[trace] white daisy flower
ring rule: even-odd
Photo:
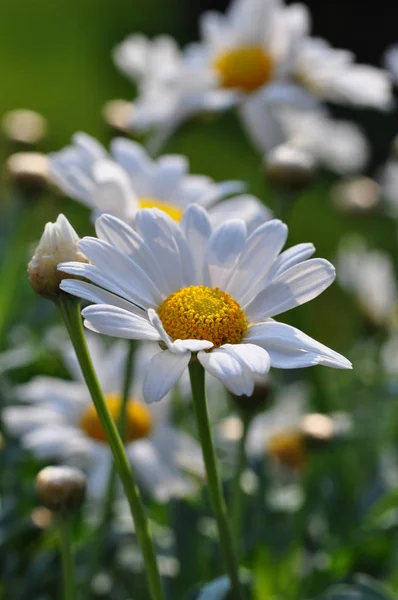
[[[291,467],[297,467],[303,464],[305,452],[304,441],[300,426],[302,420],[307,411],[309,395],[308,387],[303,384],[297,383],[285,387],[278,393],[272,408],[256,416],[251,423],[247,435],[245,448],[248,459],[255,459],[260,458],[267,454],[282,464]],[[243,429],[242,420],[236,417],[227,417],[219,426],[220,441],[235,446],[237,441],[241,438]]]
[[[97,238],[86,237],[78,244],[92,263],[87,265],[71,262],[58,265],[62,271],[83,277],[89,281],[64,281],[61,285],[63,290],[95,303],[83,310],[86,327],[109,336],[159,341],[164,349],[152,358],[144,379],[144,397],[149,402],[160,400],[179,379],[194,355],[206,370],[222,381],[231,392],[237,395],[252,395],[255,376],[266,374],[271,365],[280,368],[298,368],[318,364],[344,369],[352,367],[347,359],[312,339],[296,328],[274,321],[273,317],[315,298],[331,284],[335,277],[334,267],[327,261],[319,258],[307,260],[314,252],[313,244],[300,244],[280,254],[287,237],[287,225],[275,219],[261,225],[249,235],[243,220],[232,219],[213,229],[206,211],[197,205],[191,205],[185,212],[180,225],[162,211],[154,209],[137,211],[134,229],[113,216],[104,215],[96,221]]]
[[[64,192],[90,208],[94,219],[104,212],[113,214],[128,222],[133,222],[138,209],[156,207],[164,211],[177,221],[181,218],[184,209],[191,203],[197,203],[209,209],[213,224],[221,222],[230,216],[241,216],[251,228],[270,218],[272,213],[254,196],[243,194],[219,202],[223,197],[242,190],[243,183],[232,181],[216,184],[209,176],[189,175],[189,162],[183,155],[165,155],[156,160],[152,160],[140,144],[123,138],[113,139],[110,156],[100,143],[86,134],[78,133],[73,138],[74,144],[50,155],[50,172],[53,179]]]
[[[209,111],[214,112],[227,109],[236,102],[236,95],[233,91],[214,89],[213,81],[203,72],[197,70],[189,49],[183,52],[178,47],[174,39],[168,36],[159,36],[152,41],[140,34],[130,36],[115,48],[113,55],[116,65],[138,85],[139,96],[131,107],[130,125],[132,130],[139,132],[154,131],[147,145],[155,155],[159,148],[179,125],[194,114]],[[194,69],[194,77],[190,70]]]
[[[355,296],[366,315],[375,323],[379,325],[389,323],[397,304],[398,294],[394,266],[388,254],[378,249],[369,249],[365,241],[358,237],[353,237],[342,241],[337,257],[338,273],[338,281],[343,288]]]
[[[75,356],[71,347],[65,356],[73,381],[49,377],[36,377],[32,381],[17,388],[17,395],[24,404],[3,408],[2,418],[10,434],[19,437],[23,446],[33,452],[38,458],[46,460],[55,459],[64,464],[79,466],[88,472],[88,499],[101,501],[106,491],[112,460],[111,453]],[[126,451],[138,481],[145,491],[159,501],[163,502],[174,496],[183,496],[193,493],[196,487],[192,478],[187,477],[183,470],[202,477],[203,471],[200,447],[188,434],[171,426],[169,422],[169,401],[149,407],[142,401],[142,372],[153,353],[153,345],[137,350],[131,394],[127,409]],[[120,390],[123,384],[123,373],[127,352],[124,342],[116,342],[108,350],[97,336],[89,335],[88,339],[91,355],[110,411],[116,420],[119,413],[121,402]]]
[[[196,113],[205,110],[220,110],[239,103],[243,123],[263,121],[262,127],[267,127],[270,146],[276,145],[273,137],[277,128],[270,108],[282,104],[304,108],[314,107],[316,103],[327,101],[385,109],[392,106],[391,79],[386,71],[369,66],[355,64],[352,52],[333,48],[324,40],[310,37],[310,15],[303,4],[286,5],[280,0],[233,0],[225,13],[205,12],[200,19],[201,42],[190,45],[181,53],[169,38],[158,38],[152,44],[140,36],[132,36],[116,50],[115,59],[120,68],[139,83],[139,96],[132,110],[132,128],[139,131],[155,129],[161,144],[181,122]],[[160,58],[163,45],[166,58],[166,64],[162,67]],[[261,96],[261,105],[255,100]]]
[[[279,144],[304,151],[310,154],[318,164],[339,174],[347,174],[361,171],[367,164],[369,157],[369,148],[367,140],[360,127],[348,121],[332,119],[325,110],[302,110],[285,107],[284,108],[272,110],[276,128],[279,128]],[[267,153],[270,148],[269,126],[267,121],[257,120],[247,121],[247,129],[253,144],[260,152]],[[278,134],[275,128],[274,142],[278,140]]]

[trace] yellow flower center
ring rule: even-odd
[[[305,445],[302,433],[296,430],[292,430],[274,435],[269,441],[267,445],[267,449],[270,455],[278,460],[283,464],[291,468],[298,468],[303,465],[306,457]]]
[[[139,206],[140,209],[149,208],[157,208],[163,211],[169,215],[172,219],[178,222],[180,221],[182,216],[183,212],[180,208],[170,203],[169,203],[149,197],[143,197],[138,200]]]
[[[139,401],[133,399],[128,401],[126,409],[126,421],[125,434],[124,438],[125,442],[131,442],[148,436],[152,428],[152,417],[150,412],[146,405]],[[79,425],[83,432],[92,439],[102,442],[106,442],[107,440],[98,417],[94,404],[90,404],[82,414]],[[117,422],[119,418],[122,401],[120,396],[116,394],[111,394],[106,397],[107,406],[115,422]]]
[[[220,76],[222,88],[236,88],[245,92],[252,92],[271,80],[274,69],[273,59],[265,52],[261,46],[251,45],[239,47],[224,53],[217,57],[214,63],[214,67]]]
[[[248,325],[246,317],[239,305],[228,293],[222,291],[218,288],[213,288],[202,286],[190,286],[173,293],[158,307],[158,314],[167,333],[173,340],[182,339],[206,340],[212,342],[216,348],[226,343],[235,344],[240,343],[247,330]]]

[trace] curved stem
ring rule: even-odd
[[[203,367],[197,362],[192,362],[189,366],[189,371],[192,389],[193,403],[202,450],[207,474],[209,492],[213,510],[217,520],[220,543],[223,551],[229,577],[231,584],[231,597],[235,600],[242,600],[242,593],[238,575],[238,564],[233,546],[232,538],[228,523],[225,501],[218,471],[214,445],[212,437],[208,411],[205,392],[205,373]]]
[[[89,580],[92,581],[101,560],[103,543],[108,524],[112,517],[115,489],[117,478],[116,466],[112,462],[107,484],[106,492],[102,506],[101,516],[98,527],[95,533],[95,543],[93,551],[91,570]],[[126,412],[133,372],[134,358],[136,346],[135,340],[131,340],[129,344],[129,349],[127,354],[124,375],[120,412],[117,423],[120,434],[123,440],[125,435],[126,423]]]
[[[146,515],[130,464],[118,429],[109,411],[90,358],[84,333],[80,312],[80,303],[71,296],[61,293],[58,304],[62,316],[67,328],[83,374],[111,450],[118,475],[121,479],[135,525],[137,535],[143,556],[151,600],[164,600],[163,591],[150,532]]]
[[[74,570],[71,544],[70,527],[70,521],[68,517],[63,515],[58,518],[58,524],[60,547],[62,566],[63,590],[63,596],[64,600],[75,600],[75,589]]]
[[[251,419],[251,415],[242,415],[242,434],[238,444],[238,450],[234,476],[232,484],[231,511],[231,517],[233,537],[235,544],[239,546],[241,534],[242,516],[243,502],[244,498],[240,484],[242,474],[246,461],[245,448],[247,436]]]

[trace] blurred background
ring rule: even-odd
[[[66,4],[47,0],[2,0],[0,23],[0,119],[11,109],[27,108],[42,114],[48,122],[48,135],[35,147],[41,152],[55,151],[65,146],[76,131],[85,131],[107,145],[114,133],[102,117],[102,108],[107,101],[117,98],[132,100],[135,94],[133,86],[113,65],[111,50],[130,33],[141,32],[151,37],[164,33],[174,36],[182,45],[197,38],[199,13],[211,9],[224,10],[228,0],[69,0]],[[337,547],[327,578],[313,578],[305,591],[317,595],[327,585],[361,571],[387,580],[398,589],[396,548],[389,552],[398,537],[398,518],[395,509],[394,520],[373,529],[373,521],[361,535],[354,529],[361,526],[363,514],[386,491],[380,477],[378,461],[385,444],[395,449],[397,415],[394,405],[397,378],[387,381],[379,369],[380,350],[397,323],[388,330],[375,324],[354,296],[336,284],[317,299],[283,318],[354,361],[353,373],[316,368],[307,370],[298,376],[313,383],[312,409],[323,411],[347,410],[356,415],[360,424],[358,438],[341,453],[328,455],[329,467],[342,481],[342,487],[328,496],[325,463],[315,463],[307,481],[313,492],[314,515],[327,496]],[[381,210],[353,214],[336,209],[331,192],[338,180],[337,176],[320,170],[313,185],[297,197],[289,218],[289,245],[310,240],[316,245],[317,255],[335,261],[341,239],[348,234],[361,234],[370,246],[388,252],[396,276],[398,265],[396,222]],[[250,191],[272,208],[275,201],[274,192],[266,180],[259,155],[253,150],[240,127],[236,116],[231,112],[215,118],[199,119],[185,125],[168,142],[162,153],[182,153],[189,157],[192,172],[211,176],[216,180],[239,179],[248,183]],[[357,55],[358,61],[380,66],[385,48],[398,41],[396,21],[390,1],[307,0],[313,19],[314,34],[328,39],[333,46],[350,49]],[[50,191],[30,198],[28,223],[16,243],[23,247],[23,260],[28,260],[47,221],[54,221],[60,212],[64,213],[81,236],[93,232],[87,209]],[[391,142],[398,132],[397,114],[332,106],[333,115],[360,123],[371,141],[372,154],[366,174],[376,177],[389,154]],[[8,327],[11,343],[20,343],[29,329],[40,343],[45,327],[58,321],[53,304],[34,297],[27,280],[21,278]],[[9,233],[1,222],[6,215],[11,215],[18,193],[3,179],[0,200],[0,238],[2,255],[12,251],[8,245]],[[59,363],[48,353],[38,357],[35,365],[19,372],[15,381],[25,381],[36,373],[63,374]],[[1,135],[0,162],[21,147]],[[33,462],[22,466],[27,490],[38,466]],[[277,525],[282,546],[286,527],[282,518]],[[1,600],[29,599],[29,589],[14,598],[0,596]],[[317,477],[326,479],[325,488],[315,490]],[[265,549],[255,560],[268,562]],[[170,510],[188,511],[187,522],[192,516],[187,508],[179,506]],[[396,507],[396,492],[390,504]]]

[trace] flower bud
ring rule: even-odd
[[[111,100],[105,103],[102,109],[102,115],[106,123],[114,130],[119,133],[126,133],[128,130],[131,123],[133,110],[133,103],[125,100],[119,99]]]
[[[297,191],[305,188],[313,181],[315,172],[315,161],[311,154],[301,149],[285,144],[277,147],[265,155],[264,160],[264,164],[265,172],[270,182],[276,185],[292,190]]]
[[[87,259],[80,251],[77,245],[79,238],[77,234],[64,215],[60,214],[55,223],[47,223],[38,246],[31,261],[28,266],[28,274],[29,280],[34,290],[39,294],[49,299],[56,299],[60,292],[59,285],[62,280],[71,276],[57,270],[57,265],[62,262],[71,261],[83,262],[88,263]]]
[[[34,196],[42,191],[47,187],[49,182],[48,171],[48,158],[43,154],[32,152],[19,152],[11,155],[7,160],[5,166],[7,179],[14,185],[29,196]]]
[[[380,186],[373,180],[367,177],[363,176],[353,178],[337,183],[332,189],[331,195],[332,201],[336,208],[342,212],[354,215],[369,213],[380,205],[381,197]]]
[[[36,490],[40,498],[48,508],[52,510],[66,513],[75,511],[81,506],[85,498],[86,488],[86,477],[80,469],[63,466],[49,466],[41,470],[36,478]]]
[[[4,136],[10,141],[19,144],[30,145],[34,145],[40,142],[47,134],[47,122],[45,118],[39,114],[31,110],[25,109],[17,109],[9,112],[5,115],[2,121],[2,131]]]

